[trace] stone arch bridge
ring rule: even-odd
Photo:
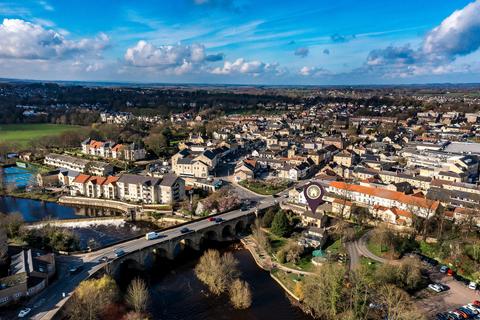
[[[125,254],[112,260],[109,264],[109,272],[115,277],[119,277],[121,268],[126,266],[140,270],[147,270],[153,267],[155,261],[159,258],[165,258],[173,260],[187,247],[199,251],[204,249],[209,241],[215,241],[222,242],[235,240],[243,233],[249,231],[255,219],[256,214],[252,212],[219,222],[204,220],[202,224],[197,227],[189,228],[189,232],[183,233],[178,230],[154,240],[150,240],[142,239],[141,244],[137,247],[117,248],[125,251]]]

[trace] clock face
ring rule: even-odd
[[[317,199],[321,197],[322,193],[322,192],[319,186],[315,185],[312,185],[308,187],[306,191],[307,195],[310,199]]]

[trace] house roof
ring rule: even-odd
[[[377,197],[393,200],[406,204],[433,210],[437,209],[439,205],[439,201],[429,200],[429,199],[411,196],[400,192],[385,189],[370,187],[358,185],[348,184],[344,182],[336,181],[332,181],[329,185],[334,188],[345,190],[351,192],[355,192]]]
[[[162,180],[160,183],[161,186],[173,186],[177,180],[179,178],[174,174],[170,174],[172,173],[164,175]]]
[[[82,174],[78,174],[80,175],[77,175],[73,182],[78,183],[86,183],[90,177],[90,175]]]

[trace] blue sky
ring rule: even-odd
[[[208,0],[145,1],[69,0],[0,0],[0,77],[54,80],[79,80],[159,82],[281,84],[384,84],[446,82],[480,82],[480,0],[472,1],[455,0],[443,1],[423,0],[383,1],[333,0],[299,1]]]

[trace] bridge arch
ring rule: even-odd
[[[235,234],[240,234],[245,231],[245,222],[244,224],[243,220],[239,220],[235,225]]]
[[[174,258],[175,258],[180,254],[186,249],[188,248],[192,249],[196,249],[197,247],[196,243],[192,239],[188,238],[184,238],[179,240],[178,240],[173,247],[173,249],[171,253],[171,257]]]
[[[228,224],[226,225],[222,228],[222,238],[228,238],[233,236],[234,235],[232,229],[231,225]]]

